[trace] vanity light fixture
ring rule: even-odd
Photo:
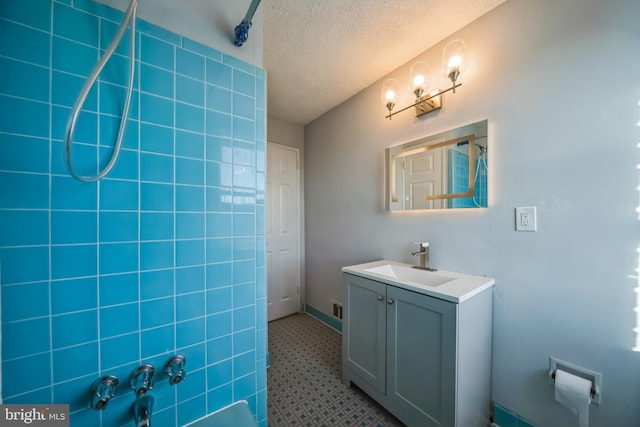
[[[397,80],[393,79],[389,79],[384,82],[381,95],[381,99],[389,113],[385,118],[391,119],[392,116],[408,109],[415,107],[416,118],[430,112],[438,110],[442,107],[442,94],[451,91],[455,94],[455,89],[462,84],[456,82],[466,65],[466,50],[464,41],[458,39],[450,42],[446,45],[443,51],[442,66],[442,74],[452,82],[452,86],[445,90],[439,89],[428,92],[429,88],[429,84],[428,75],[429,71],[428,64],[424,61],[417,62],[411,67],[410,72],[409,89],[415,96],[415,102],[411,105],[394,112],[392,112],[396,105],[399,84]]]

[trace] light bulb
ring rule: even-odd
[[[455,87],[457,79],[462,72],[466,64],[466,49],[464,41],[460,40],[453,40],[446,45],[443,51],[442,74],[450,79],[454,86],[454,94],[455,92]]]
[[[423,61],[419,61],[412,65],[410,71],[409,90],[414,93],[416,98],[420,98],[428,89],[427,76],[429,71],[427,62]]]
[[[396,104],[398,91],[398,81],[394,79],[387,79],[383,84],[381,95],[381,102],[387,109],[390,113]]]

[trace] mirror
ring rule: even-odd
[[[488,120],[483,120],[386,149],[385,157],[386,163],[386,209],[392,211],[458,208],[486,208],[488,204],[487,156],[488,144],[487,132]]]

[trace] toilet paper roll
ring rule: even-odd
[[[591,400],[590,394],[592,385],[591,381],[564,371],[560,369],[556,369],[555,382],[555,400],[578,416],[578,423],[579,427],[588,427],[589,407]]]

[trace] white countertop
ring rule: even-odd
[[[438,275],[450,277],[454,279],[438,286],[430,286],[407,280],[395,278],[373,272],[366,270],[387,265],[394,265],[412,268],[412,264],[403,263],[387,260],[381,260],[367,263],[342,267],[343,272],[355,275],[434,297],[456,303],[461,303],[495,284],[495,280],[490,277],[469,275],[460,273],[443,270],[438,270],[434,273]],[[424,274],[431,274],[425,271]]]

